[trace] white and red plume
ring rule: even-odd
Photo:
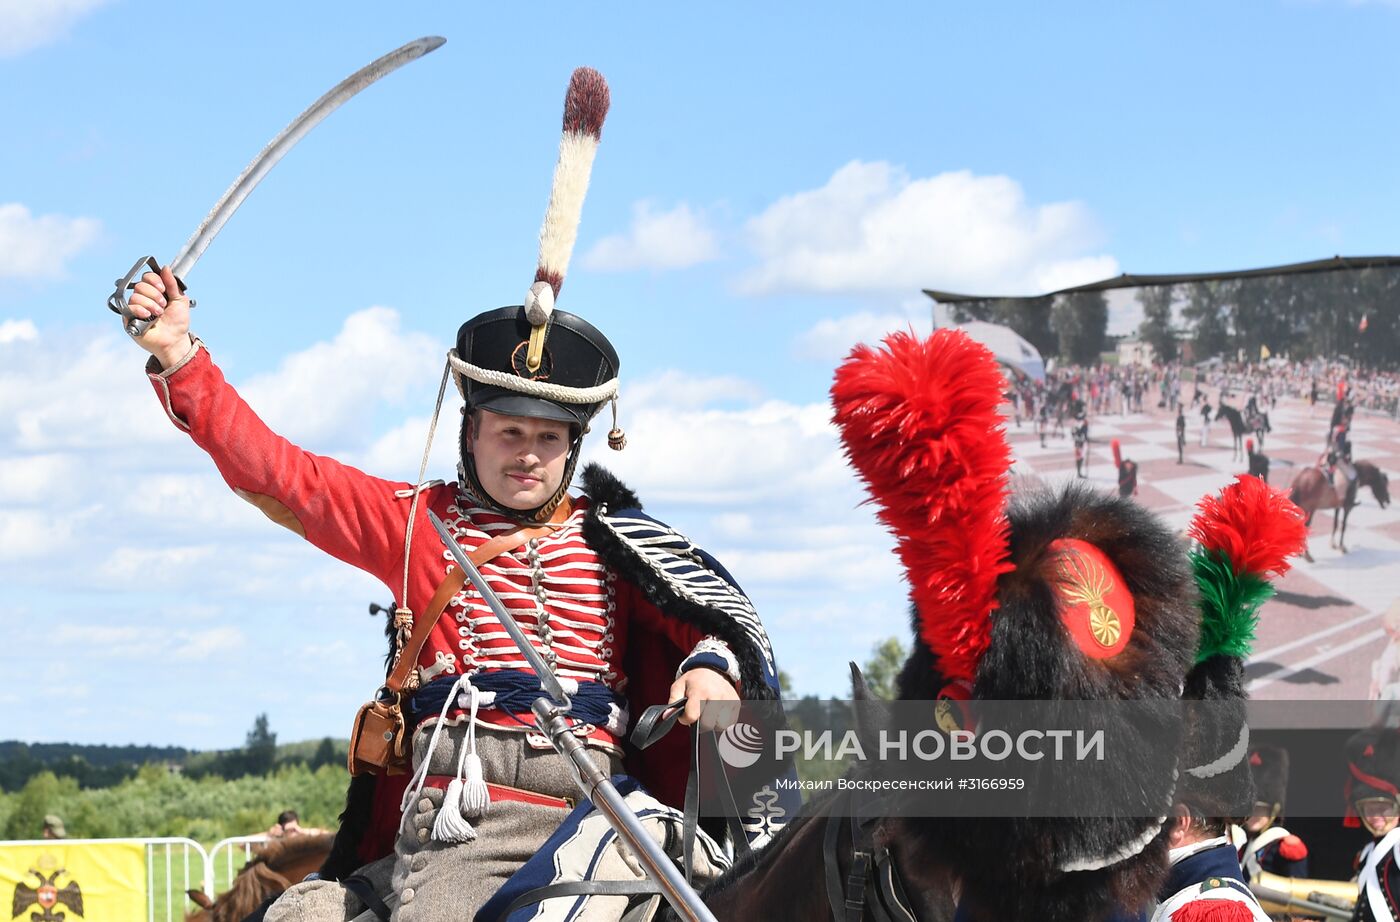
[[[598,71],[584,67],[573,72],[565,99],[563,130],[550,198],[540,236],[540,256],[534,283],[527,296],[525,305],[528,321],[537,326],[546,323],[567,272],[569,260],[576,241],[583,203],[587,190],[593,163],[610,103],[609,89],[605,79]]]

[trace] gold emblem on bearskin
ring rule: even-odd
[[[950,733],[963,729],[955,708],[951,701],[945,698],[937,701],[935,705],[935,723],[944,733]]]
[[[1113,589],[1112,581],[1107,572],[1097,562],[1078,554],[1063,554],[1061,558],[1060,575],[1064,583],[1064,595],[1069,601],[1086,604],[1089,612],[1089,630],[1095,641],[1105,648],[1112,647],[1119,639],[1122,629],[1121,621],[1118,615],[1106,601],[1106,597]]]

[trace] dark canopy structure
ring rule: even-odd
[[[1347,269],[1388,268],[1400,268],[1400,256],[1379,256],[1349,257],[1335,256],[1331,258],[1255,269],[1199,273],[1171,274],[1123,274],[1096,282],[1031,296],[969,295],[924,288],[922,292],[938,303],[952,304],[988,301],[1033,301],[1053,296],[1125,288],[1154,286],[1213,281],[1222,281],[1299,274],[1317,273]]]

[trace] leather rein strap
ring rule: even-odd
[[[838,849],[841,828],[846,821],[843,816],[854,797],[850,791],[843,791],[834,797],[827,811],[823,847],[824,878],[831,918],[836,922],[863,922],[868,909],[870,922],[918,922],[888,848],[873,848],[873,818],[862,818],[853,811],[849,823],[851,835],[851,862],[844,888],[840,874]],[[867,886],[872,884],[874,889],[867,900]]]
[[[465,583],[466,575],[461,569],[454,568],[439,585],[426,608],[424,617],[415,619],[413,630],[408,641],[401,650],[384,687],[391,693],[390,697],[397,696],[402,690],[412,669],[416,666],[419,654],[443,610]],[[518,528],[493,537],[466,556],[477,567],[534,539],[551,533],[573,513],[572,505],[566,497],[545,525]]]

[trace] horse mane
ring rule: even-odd
[[[329,851],[335,834],[328,832],[307,833],[270,839],[261,847],[249,864],[260,861],[275,871],[281,870],[313,853],[324,854]]]
[[[187,916],[187,922],[241,922],[271,896],[281,893],[300,879],[292,880],[280,873],[311,857],[323,855],[330,849],[333,833],[308,833],[267,840],[234,878],[228,890],[218,896],[210,906]]]
[[[240,922],[260,906],[269,896],[286,890],[289,884],[286,878],[271,869],[256,856],[236,876],[229,890],[219,896],[208,910],[201,910],[186,917],[187,922]]]

